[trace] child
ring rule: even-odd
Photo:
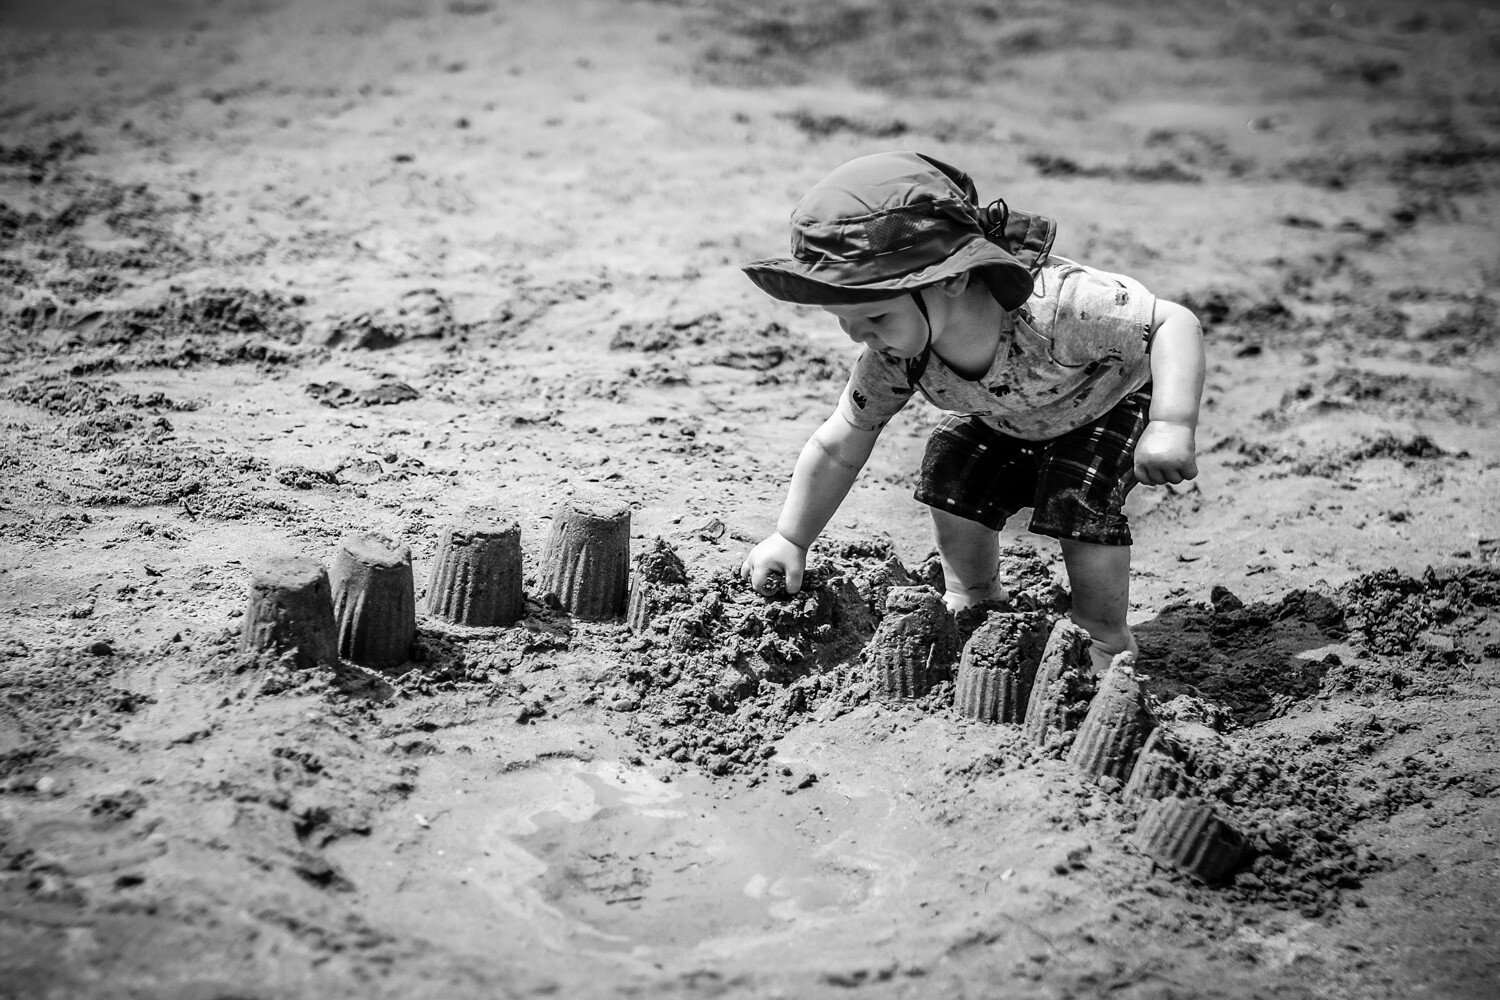
[[[956,168],[913,152],[888,152],[856,158],[833,171],[806,194],[792,214],[792,257],[756,261],[743,267],[753,282],[779,300],[820,306],[835,317],[851,340],[864,346],[837,407],[801,450],[775,533],[752,548],[740,571],[761,594],[800,590],[808,549],[840,505],[888,421],[917,392],[949,414],[928,439],[915,498],[930,506],[950,610],[1008,598],[998,577],[998,529],[1021,507],[1033,507],[1030,531],[1059,538],[1072,594],[1071,618],[1091,635],[1095,670],[1136,645],[1127,623],[1131,534],[1121,505],[1134,484],[1176,484],[1196,476],[1195,435],[1204,371],[1200,324],[1187,308],[1155,297],[1131,278],[1095,270],[1051,255],[1052,221],[1007,210],[1001,201],[980,209],[971,179]]]

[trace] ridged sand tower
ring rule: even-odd
[[[337,636],[330,582],[324,567],[316,560],[294,555],[269,557],[251,577],[248,606],[243,627],[241,647],[247,652],[267,653],[278,656],[291,652],[298,667],[307,668],[320,664],[335,665],[338,658]]]
[[[886,596],[885,611],[868,646],[868,655],[877,692],[888,698],[913,698],[923,696],[937,683],[948,678],[958,644],[957,630],[938,592],[925,586],[892,587]]]
[[[1028,613],[991,613],[964,645],[955,680],[955,704],[961,715],[985,722],[1020,723],[1024,717],[1027,703],[1047,637],[1045,622]]]
[[[1235,871],[1244,855],[1245,841],[1240,833],[1217,816],[1212,806],[1204,800],[1192,798],[1164,798],[1151,803],[1140,818],[1134,840],[1147,854],[1160,863],[1181,869],[1210,885],[1221,882]]]
[[[600,492],[580,490],[559,505],[554,517],[542,564],[539,585],[544,593],[552,593],[563,609],[581,620],[602,620],[619,616],[625,611],[629,565],[630,509],[625,503]]]
[[[383,669],[407,662],[415,632],[415,603],[410,549],[381,535],[369,533],[345,536],[333,561],[332,580],[340,655],[364,666]]]
[[[1087,632],[1066,618],[1057,622],[1048,638],[1029,698],[1023,724],[1023,733],[1034,744],[1044,746],[1060,734],[1076,729],[1086,714],[1088,705],[1097,687],[1088,652],[1091,639]]]
[[[684,589],[688,582],[685,565],[670,544],[659,536],[654,539],[652,548],[637,557],[630,581],[627,605],[627,621],[633,632],[647,631],[656,617],[671,603],[674,596],[686,597]]]
[[[1143,690],[1134,670],[1134,654],[1124,653],[1115,658],[1103,676],[1070,750],[1068,760],[1081,775],[1092,782],[1110,777],[1123,784],[1130,775],[1141,747],[1155,723],[1145,705]]]
[[[1161,724],[1147,737],[1122,793],[1125,802],[1146,802],[1173,796],[1198,792],[1204,782],[1212,780],[1222,774],[1227,746],[1221,737],[1209,727],[1197,722],[1170,721]]]
[[[502,626],[514,624],[524,615],[523,571],[519,524],[513,521],[498,521],[490,523],[472,517],[445,530],[440,541],[429,579],[427,602],[429,614],[465,626]]]

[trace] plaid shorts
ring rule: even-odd
[[[1131,545],[1132,538],[1122,506],[1135,482],[1132,453],[1149,419],[1150,384],[1125,398],[1099,420],[1047,441],[1028,441],[1001,434],[975,416],[953,415],[942,420],[927,442],[915,499],[999,531],[1012,514],[1025,507],[1034,508],[1029,530],[1037,534],[1108,545]]]

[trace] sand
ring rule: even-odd
[[[0,970],[0,996],[33,998],[952,997],[1494,997],[1500,989],[1500,617],[1499,273],[1500,12],[1480,2],[1142,3],[652,2],[25,0],[0,7]],[[764,601],[734,579],[745,551],[772,528],[796,451],[833,406],[855,351],[825,315],[765,299],[735,265],[781,251],[797,193],[847,157],[892,147],[924,151],[969,169],[982,194],[1059,219],[1057,253],[1134,276],[1203,318],[1210,361],[1195,483],[1133,492],[1135,664],[1153,720],[1211,726],[1227,748],[1193,787],[1247,847],[1225,884],[1207,886],[1145,854],[1117,780],[1086,781],[1067,761],[1072,732],[1033,744],[1014,726],[964,718],[945,679],[914,701],[883,697],[868,649],[891,589],[934,582],[930,525],[910,493],[933,409],[899,415],[818,548],[804,592]],[[343,536],[370,531],[411,548],[418,614],[412,661],[392,669],[298,664],[240,649],[251,576],[277,554],[331,563]],[[629,622],[575,620],[537,582],[554,510],[585,489],[627,504],[637,569]],[[476,512],[520,527],[527,605],[514,626],[469,628],[426,615],[425,589],[443,532]],[[1068,600],[1055,543],[1026,533],[1024,513],[1005,532],[1004,564],[1017,609],[1053,621]]]

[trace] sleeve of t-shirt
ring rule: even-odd
[[[1036,317],[1039,327],[1046,329],[1053,342],[1052,353],[1055,360],[1066,365],[1080,365],[1108,357],[1124,363],[1138,362],[1147,354],[1156,298],[1139,282],[1128,276],[1102,271],[1056,257],[1057,264],[1044,270],[1045,287],[1040,301],[1033,297],[1032,306],[1039,306],[1043,314]]]
[[[854,365],[836,411],[854,427],[868,431],[880,430],[910,399],[913,392],[907,380],[903,361],[890,359],[876,351],[865,348]]]

